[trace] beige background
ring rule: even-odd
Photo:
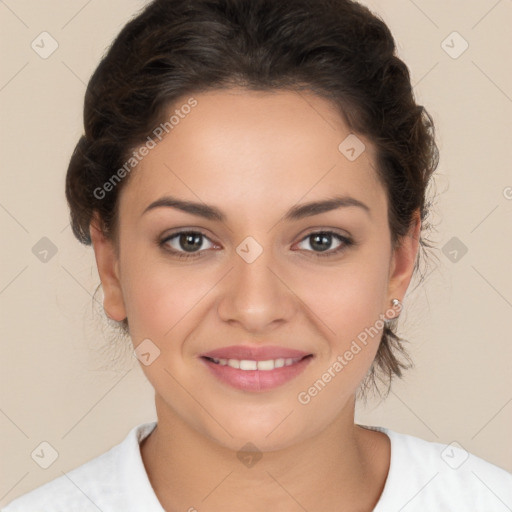
[[[91,248],[82,247],[72,236],[64,194],[64,179],[69,157],[82,131],[82,102],[87,81],[113,38],[144,2],[135,0],[85,1],[47,1],[9,0],[0,3],[2,62],[0,70],[1,153],[0,223],[2,231],[0,306],[2,325],[1,391],[0,412],[1,446],[0,505],[62,474],[119,443],[134,425],[155,419],[152,389],[130,352],[117,368],[101,369],[110,360],[100,349],[108,342],[101,330],[101,320],[92,314],[92,294],[99,282]],[[363,424],[380,425],[444,444],[456,441],[469,451],[512,472],[512,370],[512,339],[510,334],[512,311],[512,175],[511,171],[512,79],[510,52],[511,1],[374,0],[365,2],[385,19],[397,39],[400,54],[410,67],[417,100],[428,108],[436,121],[441,158],[437,180],[438,200],[433,220],[437,221],[438,264],[433,260],[425,284],[407,295],[401,331],[411,342],[410,351],[417,365],[383,403],[358,410],[356,420]],[[43,440],[48,442],[58,451],[58,459],[46,470],[38,466],[30,456]],[[58,42],[58,49],[45,60],[31,48],[31,43],[45,30]],[[470,44],[463,54],[453,59],[440,45],[455,30]],[[50,239],[58,252],[46,262],[41,262],[31,250],[43,236]],[[441,250],[453,236],[468,249],[455,263],[451,246]],[[453,55],[462,48],[462,40],[450,36],[445,44]]]

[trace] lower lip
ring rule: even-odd
[[[254,392],[261,391],[266,391],[283,385],[302,373],[313,357],[309,356],[289,366],[285,366],[271,370],[242,370],[230,367],[231,366],[217,364],[203,357],[201,359],[218,379],[227,384],[237,389]]]

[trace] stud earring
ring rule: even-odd
[[[392,305],[394,308],[398,308],[400,311],[402,308],[402,304],[400,300],[395,298],[393,299],[392,300]]]
[[[403,307],[402,302],[398,299],[394,298],[391,300],[392,308],[387,311],[386,314],[387,318],[386,323],[392,322],[390,321],[397,319]]]

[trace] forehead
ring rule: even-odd
[[[312,93],[287,91],[269,92],[230,89],[205,92],[184,97],[168,110],[168,119],[178,110],[179,116],[174,116],[174,126],[138,164],[122,194],[131,211],[142,211],[148,203],[166,194],[218,205],[229,203],[224,209],[228,211],[230,204],[238,214],[255,214],[250,208],[274,208],[280,205],[289,206],[300,201],[314,200],[335,194],[351,195],[367,203],[383,203],[385,193],[376,175],[374,146],[365,138],[358,135],[356,139],[330,102]],[[180,110],[191,96],[197,101],[194,107]],[[359,153],[364,145],[364,149],[354,160],[345,140]]]

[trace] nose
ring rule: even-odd
[[[237,324],[246,331],[255,334],[264,334],[277,326],[290,320],[296,311],[296,300],[291,287],[283,275],[282,267],[273,259],[271,250],[264,249],[262,253],[253,262],[248,262],[237,253],[233,253],[233,268],[222,282],[221,297],[218,304],[218,314],[223,321],[232,324]]]

